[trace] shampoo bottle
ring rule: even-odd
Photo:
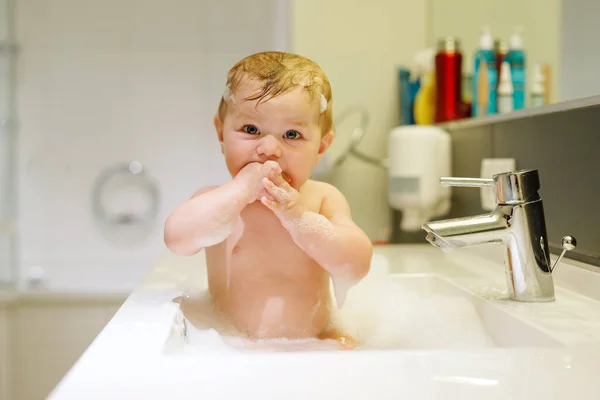
[[[535,64],[534,70],[533,81],[531,91],[531,107],[537,107],[545,105],[546,94],[545,91],[545,78],[540,64]]]
[[[481,67],[486,68],[486,78],[485,82],[488,87],[487,93],[488,95],[487,108],[487,112],[482,112],[485,110],[478,110],[479,102],[473,102],[472,112],[473,116],[494,114],[496,111],[497,98],[496,100],[497,88],[497,82],[496,53],[494,47],[494,42],[492,36],[487,28],[483,28],[480,38],[479,47],[475,52],[474,57],[473,84],[473,91],[474,95],[482,92],[478,86],[482,80],[480,79]]]
[[[498,111],[500,114],[512,112],[514,108],[513,97],[514,91],[511,76],[510,66],[507,61],[503,61],[501,68],[501,78],[500,82],[498,86]]]
[[[515,29],[509,40],[509,47],[508,52],[505,57],[505,60],[509,62],[511,72],[513,87],[513,105],[515,110],[521,109],[525,107],[525,81],[526,75],[525,71],[526,63],[526,59],[522,39],[520,35],[519,29]]]

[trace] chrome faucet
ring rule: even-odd
[[[548,243],[542,201],[538,193],[540,186],[538,171],[532,169],[505,173],[494,175],[492,179],[474,178],[440,178],[440,184],[444,186],[473,187],[490,187],[495,190],[497,207],[489,214],[431,222],[421,225],[427,233],[426,239],[435,246],[445,251],[463,247],[486,243],[500,243],[505,245],[505,265],[509,298],[517,301],[530,302],[547,302],[555,300],[552,272],[567,250],[572,250],[576,245],[576,240],[570,236],[565,236],[562,241],[563,251],[556,263],[551,267]]]

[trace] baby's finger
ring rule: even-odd
[[[263,197],[265,197],[270,200],[275,201],[276,199],[264,188],[262,188],[259,192],[257,199],[259,199]]]
[[[284,179],[283,179],[281,170],[277,171],[270,171],[272,172],[268,174],[267,178],[273,182],[276,186],[281,186],[281,183],[284,182]]]
[[[289,184],[289,183],[282,178],[282,181],[280,185],[279,186],[285,190],[289,192],[295,190]]]
[[[264,187],[270,195],[272,195],[275,200],[281,201],[285,199],[286,197],[286,193],[285,189],[282,188],[277,186],[270,180],[264,177],[263,181],[263,185]]]
[[[266,161],[268,162],[264,164],[269,166],[267,166],[267,168],[265,176],[269,178],[273,178],[273,177],[282,173],[282,170],[279,164],[273,161]]]
[[[280,206],[278,202],[268,199],[264,196],[260,199],[262,203],[263,204],[268,208],[274,212],[277,213],[280,211]]]

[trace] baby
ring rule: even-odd
[[[328,79],[317,64],[302,56],[280,52],[264,52],[249,56],[239,62],[229,71],[226,88],[213,121],[227,166],[233,179],[222,185],[201,188],[171,214],[166,221],[164,235],[166,245],[174,254],[188,256],[205,249],[209,291],[216,305],[241,332],[254,339],[283,338],[294,339],[309,338],[336,339],[345,347],[353,347],[353,340],[332,323],[330,283],[332,278],[339,304],[350,286],[357,283],[368,273],[372,254],[371,242],[361,229],[354,223],[345,197],[334,186],[309,179],[311,172],[334,139],[331,89]]]

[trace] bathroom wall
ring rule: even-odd
[[[0,400],[8,400],[10,387],[9,386],[10,379],[9,372],[9,328],[7,314],[4,302],[0,298]]]
[[[473,54],[479,43],[479,39],[482,27],[487,26],[495,38],[501,38],[507,40],[513,31],[513,27],[519,27],[523,29],[521,34],[527,54],[527,62],[531,67],[536,63],[548,63],[552,68],[552,76],[550,82],[553,89],[551,93],[552,101],[559,101],[558,87],[561,63],[559,62],[561,31],[559,22],[562,17],[561,0],[505,0],[501,1],[489,0],[429,0],[428,43],[435,45],[438,39],[448,36],[458,37],[461,42],[463,58],[463,72],[472,74],[473,66]],[[531,86],[533,67],[528,70],[526,84]]]
[[[481,158],[515,158],[517,169],[538,169],[541,185],[540,194],[543,200],[549,243],[554,253],[560,252],[560,241],[563,236],[572,235],[577,239],[578,247],[565,256],[600,266],[600,219],[598,212],[600,161],[597,154],[600,147],[600,136],[597,128],[600,124],[600,96],[591,98],[561,103],[534,110],[518,111],[509,117],[497,116],[476,120],[446,124],[444,128],[450,132],[453,142],[453,177],[480,177]],[[481,207],[478,189],[453,187],[451,217],[469,216],[484,212]]]
[[[0,43],[2,47],[0,54],[0,187],[0,287],[5,286],[12,281],[14,273],[14,226],[9,222],[14,219],[15,206],[13,197],[14,189],[14,176],[15,158],[14,153],[15,137],[12,123],[13,117],[14,84],[12,85],[14,70],[14,51],[10,51],[8,44],[11,40],[13,31],[10,18],[11,0],[0,0]]]
[[[426,45],[426,2],[405,0],[375,0],[368,2],[353,0],[297,0],[292,3],[292,20],[291,48],[318,61],[330,79],[333,89],[334,117],[351,106],[363,106],[368,110],[370,123],[364,140],[359,147],[362,151],[375,157],[386,158],[388,131],[399,123],[397,89],[397,65],[409,64],[415,52]],[[336,185],[347,197],[355,220],[372,240],[387,239],[391,228],[389,208],[387,198],[387,173],[383,170],[350,157],[342,167],[326,179]],[[349,120],[337,127],[337,137],[330,151],[337,155],[345,146],[358,119]]]
[[[33,400],[46,398],[116,312],[124,299],[119,296],[113,297],[109,295],[77,295],[48,297],[31,295],[7,302],[0,299],[0,400]]]
[[[16,36],[19,47],[17,79],[19,135],[19,233],[20,279],[24,282],[31,267],[40,265],[50,287],[56,290],[96,290],[129,292],[165,249],[162,239],[162,223],[170,211],[199,187],[222,182],[228,177],[211,122],[230,66],[240,58],[253,52],[286,47],[288,25],[285,17],[286,1],[262,0],[255,2],[228,0],[213,2],[181,0],[18,0],[16,4]],[[114,163],[135,160],[144,164],[160,184],[161,200],[158,221],[148,241],[134,247],[122,247],[108,243],[95,228],[91,211],[91,192],[93,181],[103,169]]]
[[[561,95],[561,100],[570,100],[597,95],[600,91],[600,81],[597,76],[600,68],[600,54],[597,50],[597,39],[600,35],[600,26],[597,19],[600,14],[600,2],[587,0],[561,0],[562,5],[561,18],[561,30],[560,63],[561,73],[559,82]]]

